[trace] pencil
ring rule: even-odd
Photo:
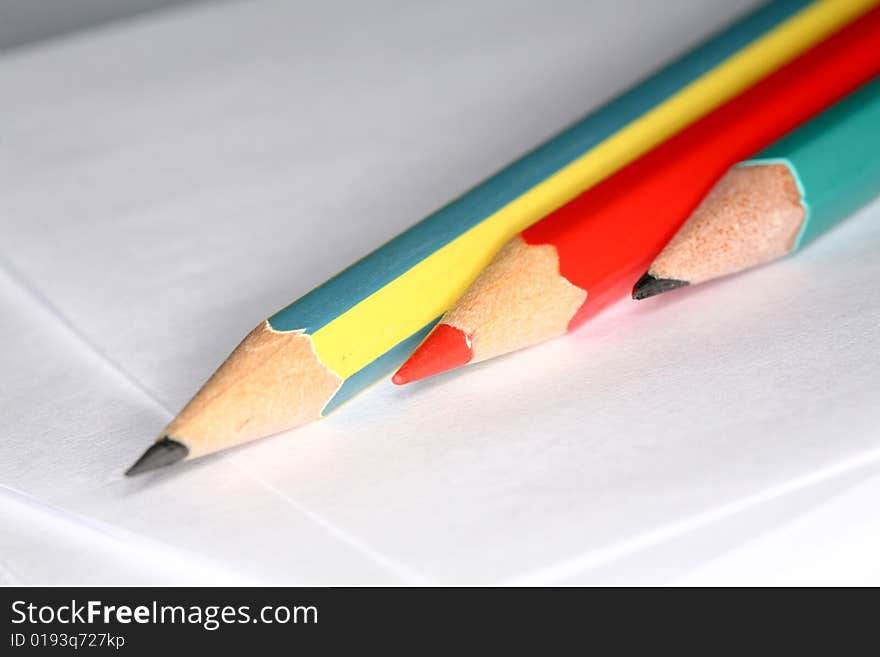
[[[394,377],[395,383],[403,384],[465,364],[480,361],[555,337],[575,328],[611,302],[629,293],[632,285],[712,187],[733,164],[769,144],[880,72],[880,8],[875,10],[697,122],[635,162],[521,233],[505,246]]]
[[[841,221],[880,192],[880,80],[875,80],[794,132],[729,171],[710,192],[634,286],[633,299],[643,299],[676,288],[703,282],[767,263],[796,251]]]
[[[241,344],[127,473],[134,474],[236,445],[319,419],[398,366],[507,239],[605,177],[866,12],[877,0],[787,0],[766,5],[615,99],[260,324]]]

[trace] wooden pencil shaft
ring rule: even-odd
[[[798,185],[789,167],[776,161],[754,166],[738,166],[729,171],[709,193],[653,262],[648,271],[651,278],[636,283],[636,298],[645,298],[669,289],[656,281],[676,281],[690,285],[740,271],[786,255],[793,248],[802,229],[806,215]]]

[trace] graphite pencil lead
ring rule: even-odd
[[[189,449],[181,443],[165,435],[164,437],[150,446],[138,460],[126,471],[125,475],[130,476],[171,465],[186,458],[189,453]]]
[[[657,278],[649,273],[645,273],[636,283],[632,290],[632,298],[635,300],[641,300],[675,289],[689,285],[688,281],[666,278]]]

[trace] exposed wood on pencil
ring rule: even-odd
[[[518,235],[505,245],[494,259],[420,347],[421,358],[412,358],[395,374],[394,383],[402,384],[471,362],[484,360],[564,334],[570,317],[586,300],[586,292],[567,281],[559,272],[559,259],[555,247],[548,245],[527,245]],[[511,312],[497,312],[501,308],[510,308]],[[425,357],[433,352],[436,357]]]
[[[470,336],[474,363],[483,360],[562,335],[567,327],[569,319],[587,298],[587,292],[569,282],[559,274],[559,255],[551,244],[529,245],[518,236],[507,243],[480,276],[480,295],[470,288],[443,318],[443,322],[459,329]],[[492,298],[492,304],[480,304],[479,297],[484,294]],[[499,307],[510,308],[512,312],[502,313],[497,311]]]
[[[341,379],[320,362],[316,355],[309,336],[299,332],[281,332],[273,330],[266,321],[248,335],[187,405],[162,433],[184,443],[190,450],[189,458],[299,426],[318,418],[324,405],[342,383]]]
[[[570,317],[586,299],[586,292],[573,285],[560,275],[558,254],[552,245],[527,245],[518,235],[505,245],[494,260],[481,274],[476,282],[444,317],[443,322],[471,336],[472,361],[477,362],[491,358],[522,346],[527,346],[564,334]],[[500,313],[496,310],[503,307],[511,308],[512,312]]]
[[[192,458],[296,427],[319,418],[322,409],[343,381],[317,359],[310,336],[300,332],[281,332],[273,330],[266,321],[248,335],[178,415],[162,432],[163,439],[172,439],[188,449],[187,458]],[[142,470],[134,468],[132,474]]]
[[[789,168],[784,163],[733,168],[715,187],[650,266],[648,274],[655,279],[669,279],[694,284],[747,269],[780,258],[791,251],[803,224],[805,213],[797,184]],[[634,288],[633,297],[642,298],[665,291],[655,284],[640,281]]]

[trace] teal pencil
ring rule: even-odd
[[[642,299],[676,288],[704,282],[767,263],[796,251],[823,234],[880,193],[880,79],[875,79],[817,117],[748,160],[740,163],[719,182],[651,265],[648,271],[634,286],[633,298]]]

